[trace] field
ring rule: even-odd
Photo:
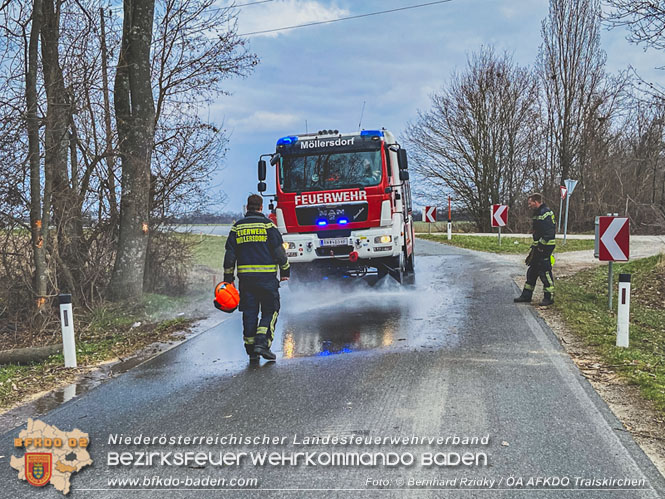
[[[454,234],[449,242],[446,234],[419,234],[418,237],[424,239],[463,248],[487,252],[507,254],[518,254],[522,253],[526,256],[533,241],[532,238],[518,238],[507,236],[501,236],[501,245],[499,245],[497,236],[478,236],[460,235]],[[555,253],[560,252],[594,249],[594,241],[590,239],[568,239],[565,244],[558,240],[556,246]]]

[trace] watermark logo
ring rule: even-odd
[[[18,471],[18,479],[27,481],[32,486],[41,487],[50,484],[65,495],[69,493],[71,476],[93,462],[88,452],[89,440],[88,434],[76,429],[68,432],[62,431],[55,426],[46,424],[39,420],[28,419],[27,426],[14,440],[14,449],[25,449],[24,457],[11,456],[10,466]]]

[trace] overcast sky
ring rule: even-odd
[[[429,109],[429,95],[447,83],[453,71],[464,68],[468,55],[485,45],[493,45],[499,52],[507,50],[520,65],[533,66],[541,42],[540,26],[548,11],[548,0],[452,0],[446,3],[369,17],[248,37],[250,49],[259,56],[261,63],[248,78],[229,81],[226,87],[232,95],[219,98],[210,110],[211,120],[224,125],[229,134],[229,149],[222,168],[211,182],[211,190],[223,190],[229,198],[224,211],[240,211],[248,194],[257,190],[256,163],[260,154],[274,152],[276,139],[283,136],[304,133],[307,121],[308,130],[335,129],[345,132],[357,131],[362,107],[366,102],[361,128],[374,129],[384,127],[399,135],[407,123],[415,119],[417,111]],[[428,0],[365,0],[361,1],[273,0],[239,8],[239,34],[416,5]],[[648,80],[663,82],[665,75],[653,69],[662,62],[662,54],[629,44],[624,30],[602,31],[602,45],[607,54],[607,70],[613,73],[632,65]],[[237,5],[249,3],[256,0],[236,0]],[[425,200],[415,200],[417,205],[427,204]],[[229,5],[229,1],[220,1],[218,5]],[[275,192],[271,181],[268,192]]]

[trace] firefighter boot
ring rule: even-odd
[[[246,344],[245,343],[245,348],[246,352],[249,357],[249,361],[252,362],[256,362],[260,360],[260,355],[254,351],[254,346],[253,342],[254,338],[253,337],[251,338],[252,342],[251,343],[247,342],[247,338],[245,338]]]
[[[552,294],[548,292],[546,292],[545,291],[543,300],[538,304],[541,306],[549,306],[553,304],[554,304],[553,297],[552,299]]]
[[[267,360],[275,360],[276,356],[270,349],[268,345],[267,338],[265,334],[257,334],[255,338],[254,353],[261,356]]]
[[[520,296],[516,298],[514,298],[514,302],[517,303],[527,303],[531,302],[532,296],[532,290],[524,289],[523,290]]]

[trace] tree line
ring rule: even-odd
[[[236,30],[237,9],[216,7],[214,0],[125,0],[111,9],[106,1],[14,0],[0,4],[0,178],[0,280],[0,318],[29,314],[44,321],[54,297],[61,292],[73,293],[80,304],[90,307],[101,300],[135,299],[147,291],[184,283],[182,257],[188,250],[183,241],[159,229],[171,219],[208,208],[211,195],[205,188],[211,173],[221,166],[228,138],[221,126],[203,118],[206,107],[224,92],[224,80],[247,75],[258,62]]]
[[[600,31],[603,25],[628,27],[630,41],[657,49],[665,49],[665,9],[657,3],[632,0],[610,0],[602,12],[600,0],[551,0],[548,15],[541,25],[542,42],[534,65],[526,68],[516,64],[508,53],[498,53],[492,46],[485,46],[470,55],[466,67],[455,72],[448,83],[431,96],[431,108],[419,112],[417,119],[408,126],[404,137],[414,157],[413,167],[420,178],[421,194],[442,204],[450,193],[459,208],[471,214],[479,230],[490,231],[490,208],[492,204],[506,204],[518,214],[509,218],[512,230],[526,230],[527,222],[525,202],[528,193],[541,192],[558,215],[561,184],[568,178],[580,181],[570,201],[569,227],[574,230],[593,230],[594,216],[618,212],[631,218],[632,228],[640,232],[658,232],[665,229],[665,165],[663,161],[665,94],[661,88],[642,80],[631,67],[618,74],[609,74],[606,69],[606,56],[600,45]]]

